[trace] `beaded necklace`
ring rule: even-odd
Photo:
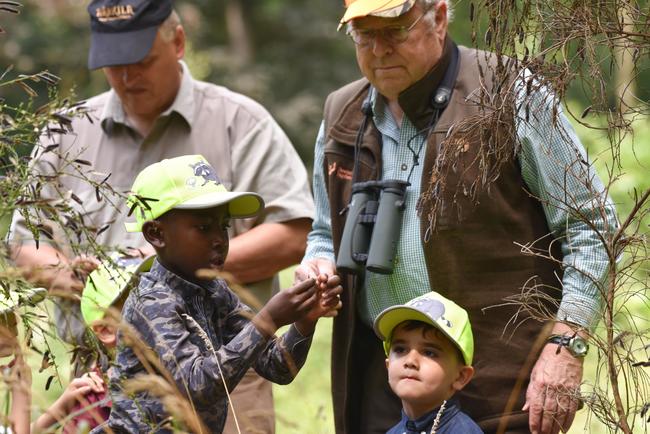
[[[445,407],[447,402],[448,401],[444,400],[437,413],[435,420],[434,420],[430,434],[436,434],[437,429],[440,422],[441,417],[445,409]]]

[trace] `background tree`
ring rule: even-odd
[[[564,108],[590,143],[590,150],[606,183],[605,192],[613,194],[619,203],[620,228],[596,227],[591,222],[593,213],[605,215],[606,203],[586,204],[571,196],[556,198],[572,217],[591,225],[608,257],[608,277],[604,282],[579,270],[585,280],[595,284],[604,300],[601,324],[591,332],[592,348],[597,351],[596,370],[584,379],[582,398],[589,410],[610,432],[638,433],[650,430],[650,351],[648,250],[650,199],[648,159],[630,163],[628,156],[646,152],[647,143],[635,139],[634,132],[647,131],[649,107],[646,81],[637,79],[648,75],[650,43],[650,11],[646,1],[540,1],[488,0],[469,3],[473,44],[505,56],[503,63],[495,67],[499,92],[496,98],[481,99],[487,110],[479,128],[507,127],[512,115],[512,91],[518,84],[524,87],[524,97],[517,108],[526,118],[538,116],[547,102],[535,100],[535,90],[542,86],[548,86],[557,97],[551,104],[555,115],[559,109],[560,101],[567,97],[575,100]],[[520,294],[510,299],[540,320],[551,319],[539,300],[545,296],[537,287],[525,285]],[[580,183],[585,189],[597,195],[598,187],[579,170],[571,167],[566,170],[566,182]],[[640,167],[646,176],[635,185],[625,184],[632,167]],[[522,246],[522,253],[552,259],[550,252],[538,251],[532,243]],[[484,142],[486,161],[504,152],[503,148]],[[517,70],[529,69],[530,75],[523,80],[511,76],[512,59]],[[512,146],[517,146],[515,134],[511,134]],[[574,166],[590,164],[577,159]],[[491,175],[488,162],[484,175]],[[629,196],[621,200],[620,192]]]

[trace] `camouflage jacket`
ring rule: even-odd
[[[187,397],[210,432],[221,433],[225,423],[228,402],[224,386],[231,390],[236,386],[250,366],[268,380],[281,384],[291,383],[295,373],[304,364],[311,342],[311,337],[303,337],[293,325],[281,338],[269,339],[259,332],[249,319],[253,313],[221,280],[211,281],[202,286],[191,283],[170,272],[156,261],[151,271],[142,276],[138,288],[129,295],[122,312],[124,321],[133,327],[144,343],[156,353],[161,363],[171,375],[179,391]],[[113,403],[108,425],[115,432],[141,433],[146,432],[172,432],[167,411],[152,390],[138,393],[129,397],[123,390],[124,382],[146,372],[145,367],[134,351],[135,346],[127,346],[124,332],[118,332],[118,349],[114,368],[110,378],[110,387]],[[197,325],[205,332],[199,332]]]

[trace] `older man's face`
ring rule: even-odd
[[[119,97],[128,115],[149,120],[156,118],[172,104],[180,86],[181,73],[179,62],[184,53],[184,34],[180,26],[171,42],[164,40],[159,32],[149,53],[142,61],[136,64],[108,67],[103,69],[109,83]]]
[[[435,15],[435,29],[430,20],[420,19],[410,31],[407,40],[401,43],[391,43],[380,36],[376,36],[373,42],[366,46],[356,46],[357,59],[360,69],[364,75],[379,92],[390,101],[395,101],[400,93],[425,76],[439,60],[442,54],[447,27],[446,4],[442,3],[429,13]],[[423,13],[419,6],[415,6],[408,13],[396,18],[382,18],[370,16],[353,20],[352,27],[358,29],[368,29],[375,30],[395,26],[411,26]]]

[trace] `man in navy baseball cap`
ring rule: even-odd
[[[285,133],[266,110],[253,100],[222,87],[194,79],[188,66],[184,61],[186,34],[172,0],[88,0],[92,39],[88,64],[91,69],[101,69],[111,89],[85,100],[84,108],[87,115],[73,118],[73,133],[44,136],[35,151],[34,171],[55,176],[63,191],[72,191],[80,197],[91,198],[79,207],[89,227],[105,228],[88,241],[111,252],[134,248],[146,255],[154,252],[140,233],[125,232],[124,226],[127,216],[123,191],[127,191],[144,168],[159,161],[188,154],[203,154],[224,184],[233,191],[255,191],[273,205],[257,218],[243,219],[230,228],[230,257],[224,268],[264,302],[270,298],[277,281],[276,272],[301,260],[311,223],[313,206],[306,169]],[[83,344],[85,326],[77,299],[84,289],[76,264],[92,263],[82,256],[76,257],[76,251],[86,251],[86,239],[68,238],[62,232],[52,244],[35,243],[27,222],[19,213],[15,216],[12,232],[16,263],[25,267],[45,267],[48,273],[41,284],[56,293],[71,294],[54,305],[58,333],[69,341]],[[234,417],[229,417],[224,434],[274,433],[275,422],[271,384],[251,369],[230,396],[243,425],[238,428]],[[107,182],[113,188],[103,201],[94,200],[96,193],[92,183],[70,166],[59,152],[41,152],[53,145],[58,149],[93,163],[87,176],[92,179],[99,174],[112,174]],[[258,154],[265,158],[249,158]]]
[[[93,0],[88,7],[91,21],[91,43],[88,62],[89,70],[109,66],[136,64],[147,56],[153,45],[159,25],[172,13],[172,0]]]

